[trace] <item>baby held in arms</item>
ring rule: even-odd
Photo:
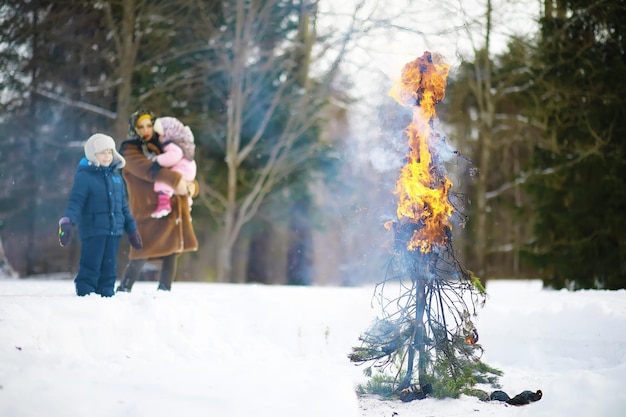
[[[160,141],[163,147],[163,153],[158,155],[154,154],[148,156],[150,160],[159,164],[160,166],[165,167],[182,174],[184,180],[191,182],[195,179],[197,171],[197,166],[194,159],[195,151],[194,137],[189,127],[182,124],[178,119],[171,117],[162,117],[157,119],[154,124],[154,130],[159,136]],[[166,183],[156,181],[154,184],[154,191],[158,193],[158,205],[151,215],[154,218],[160,218],[168,215],[171,211],[170,199],[174,193],[174,189]],[[189,205],[191,209],[192,200],[189,196]]]

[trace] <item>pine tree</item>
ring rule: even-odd
[[[528,190],[535,199],[535,240],[530,247],[530,257],[540,269],[546,285],[557,288],[600,288],[611,289],[626,288],[626,239],[623,232],[626,228],[626,152],[626,109],[622,98],[626,95],[626,81],[623,76],[626,71],[626,8],[623,2],[610,0],[592,2],[576,1],[557,2],[557,8],[551,8],[553,1],[546,1],[546,14],[542,22],[542,33],[536,64],[538,99],[534,116],[545,125],[545,140],[534,147],[532,170],[543,173],[528,181]]]

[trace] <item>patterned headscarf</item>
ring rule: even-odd
[[[137,130],[136,126],[139,120],[145,117],[149,117],[154,125],[156,119],[155,114],[145,109],[140,109],[132,114],[129,118],[129,126],[127,135],[127,139],[138,139],[143,140],[143,139]]]
[[[173,117],[161,117],[156,120],[154,124],[154,129],[161,137],[161,141],[162,145],[172,142],[179,146],[183,151],[184,157],[189,160],[193,160],[195,156],[195,150],[194,135],[188,126],[184,125],[177,119]]]

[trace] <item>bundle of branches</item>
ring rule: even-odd
[[[487,383],[497,387],[497,379],[503,373],[481,362],[483,350],[478,341],[478,333],[471,319],[476,316],[477,307],[485,305],[486,293],[478,278],[464,268],[455,256],[449,238],[447,243],[428,253],[407,250],[405,245],[397,245],[383,281],[376,285],[374,298],[381,307],[382,314],[360,338],[361,345],[353,349],[348,359],[358,364],[369,363],[365,374],[371,376],[374,367],[391,378],[384,379],[391,386],[385,391],[397,395],[429,386],[429,394],[438,397],[457,397],[462,393],[470,394],[476,384]]]

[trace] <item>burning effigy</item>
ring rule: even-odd
[[[489,384],[497,387],[497,379],[503,373],[481,362],[482,348],[478,342],[478,332],[472,320],[477,314],[477,308],[484,305],[486,294],[479,280],[457,260],[452,242],[453,216],[463,217],[454,203],[453,185],[447,174],[444,156],[454,155],[443,134],[437,131],[436,105],[443,100],[450,67],[438,56],[425,52],[422,56],[406,64],[398,81],[393,86],[389,94],[401,105],[412,108],[412,120],[405,130],[409,150],[394,190],[397,201],[396,218],[384,224],[393,234],[392,255],[384,279],[376,284],[374,297],[381,309],[381,315],[360,338],[361,344],[348,355],[351,361],[360,364],[368,364],[365,374],[377,380],[371,386],[386,386],[385,392],[406,401],[429,397],[458,397],[461,393],[469,394],[479,384]]]
[[[412,234],[407,245],[408,250],[418,250],[423,253],[430,252],[436,246],[444,246],[449,237],[451,227],[450,218],[454,208],[448,197],[452,184],[446,175],[444,166],[438,158],[437,142],[443,139],[433,128],[433,124],[436,119],[435,105],[444,98],[449,66],[444,63],[435,63],[430,52],[426,52],[423,56],[406,65],[399,80],[394,85],[390,94],[399,103],[413,108],[412,121],[405,131],[408,140],[409,152],[396,185],[395,193],[398,197],[397,212],[398,222],[402,226],[408,224],[414,225]],[[390,221],[385,227],[393,227]]]

